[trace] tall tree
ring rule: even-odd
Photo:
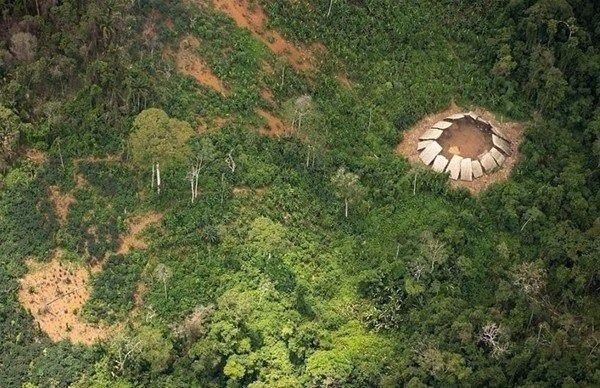
[[[167,295],[167,282],[172,276],[172,270],[166,265],[162,263],[159,263],[156,267],[153,274],[155,278],[163,284],[164,294],[165,292],[165,298]]]
[[[348,217],[349,205],[357,202],[361,200],[365,193],[364,189],[360,183],[358,175],[347,171],[344,167],[340,167],[334,175],[332,176],[331,181],[336,190],[336,194],[344,203],[344,213],[346,218]]]
[[[209,164],[215,160],[217,153],[215,147],[209,138],[203,138],[196,144],[194,144],[193,156],[190,169],[187,175],[191,186],[191,201],[193,204],[198,195],[198,185],[200,172]]]
[[[292,126],[300,138],[307,144],[306,168],[314,165],[315,157],[323,147],[324,140],[323,135],[323,130],[322,115],[317,108],[311,96],[307,95],[302,96],[288,100],[284,105],[284,115],[286,119]]]
[[[156,184],[158,195],[162,186],[161,175],[161,165],[164,169],[189,160],[191,151],[188,141],[193,133],[191,126],[186,122],[171,118],[162,110],[155,108],[151,108],[141,112],[135,119],[133,125],[133,131],[130,136],[131,151],[134,163],[140,168],[151,167],[152,171],[152,187]]]
[[[12,35],[11,39],[10,50],[13,55],[17,60],[25,62],[30,62],[34,59],[37,47],[37,38],[33,35],[27,32],[19,32]]]

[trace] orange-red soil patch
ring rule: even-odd
[[[62,263],[57,255],[47,264],[29,263],[30,271],[21,281],[21,286],[18,293],[19,302],[30,312],[40,328],[54,341],[67,339],[72,342],[90,345],[109,336],[118,326],[93,325],[82,320],[79,314],[90,294],[88,287],[90,272],[86,268],[70,263]]]
[[[282,121],[282,120],[275,116],[271,113],[265,110],[261,109],[256,109],[257,113],[266,120],[267,124],[264,128],[259,129],[259,133],[267,136],[278,137],[291,132],[291,129],[286,126]]]
[[[507,179],[512,169],[521,156],[518,149],[522,139],[523,132],[525,127],[522,123],[510,122],[505,121],[502,117],[496,117],[491,113],[479,108],[472,108],[470,110],[483,118],[504,133],[510,140],[513,151],[512,155],[508,157],[502,167],[496,171],[490,174],[485,174],[481,177],[470,182],[459,180],[449,180],[452,187],[465,187],[474,194],[488,187],[491,183]],[[403,133],[403,141],[396,146],[395,153],[405,156],[411,162],[417,164],[422,164],[419,158],[419,153],[417,149],[418,138],[429,128],[434,124],[453,114],[469,111],[452,104],[450,107],[442,111],[429,115],[424,118],[411,128]],[[481,143],[476,143],[473,145],[468,145],[464,142],[472,138],[477,141],[476,135],[465,133],[456,136],[464,136],[464,140],[454,137],[441,141],[449,141],[453,143],[447,148],[450,152],[450,147],[455,146],[454,151],[464,156],[468,152],[472,154],[485,145]],[[447,156],[453,156],[449,151]]]
[[[217,117],[214,121],[214,128],[218,130],[219,129],[220,129],[224,126],[229,122],[231,121],[231,118],[229,117]]]
[[[54,207],[56,213],[61,224],[64,225],[66,221],[70,205],[76,201],[72,194],[68,192],[66,193],[61,192],[57,186],[50,186],[50,199]]]
[[[42,164],[46,162],[47,161],[47,157],[45,153],[39,150],[32,148],[27,148],[24,154],[27,159],[37,164]]]
[[[132,309],[130,312],[129,316],[133,318],[134,317],[140,317],[141,308],[142,308],[144,300],[144,296],[147,290],[146,284],[141,280],[137,285],[136,289],[133,295],[134,304]]]
[[[290,64],[297,70],[302,71],[311,70],[314,66],[314,57],[313,53],[323,49],[323,45],[315,44],[308,48],[302,48],[287,41],[281,34],[276,31],[267,29],[266,24],[267,18],[265,13],[261,6],[248,0],[213,0],[214,6],[218,9],[229,15],[239,27],[248,29],[255,37],[263,42],[274,54],[285,57]]]
[[[169,51],[165,51],[165,56],[170,57],[174,56],[176,66],[178,70],[185,74],[192,76],[200,83],[211,88],[224,95],[227,95],[228,91],[227,89],[221,81],[212,71],[202,59],[198,56],[196,51],[200,44],[199,40],[191,35],[181,40],[179,46],[178,50],[174,55]]]
[[[351,82],[346,75],[342,73],[343,74],[340,74],[336,77],[341,86],[347,89],[352,89],[353,86]]]
[[[18,293],[19,302],[30,312],[40,328],[54,341],[67,339],[72,342],[89,345],[107,338],[121,328],[123,324],[107,325],[94,325],[83,320],[80,315],[80,311],[90,296],[89,283],[91,273],[96,273],[102,270],[102,262],[88,268],[71,263],[65,263],[60,260],[60,252],[57,251],[55,257],[48,263],[29,262],[30,271],[21,281],[21,286]],[[146,248],[146,244],[139,237],[140,232],[150,224],[157,222],[164,216],[160,213],[152,213],[128,221],[129,231],[122,239],[117,253],[126,254],[132,249],[141,249]]]
[[[129,233],[122,237],[117,253],[122,254],[126,254],[132,249],[145,249],[147,246],[145,242],[139,237],[140,232],[144,230],[148,225],[160,221],[163,217],[163,213],[150,213],[140,217],[136,218],[128,222],[129,228]]]
[[[266,87],[262,89],[260,93],[262,99],[272,104],[274,103],[274,98],[273,93]]]
[[[196,128],[197,133],[200,134],[215,132],[219,130],[233,119],[230,117],[218,117],[210,121],[203,119],[204,118],[199,119],[199,123]]]

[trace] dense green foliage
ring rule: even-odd
[[[29,131],[30,126],[21,122],[19,118],[15,113],[1,105],[0,106],[0,171],[3,171],[7,169],[8,165],[17,154],[21,135],[25,135]]]
[[[47,161],[8,158],[0,183],[0,386],[216,386],[288,387],[299,386],[600,386],[600,299],[600,6],[589,0],[448,1],[332,1],[316,1],[261,1],[271,26],[297,44],[323,43],[326,49],[316,53],[318,66],[307,74],[300,73],[210,4],[151,0],[138,2],[120,0],[11,2],[0,0],[0,111],[2,132],[19,132],[22,145],[45,151]],[[446,176],[415,168],[393,151],[404,130],[426,115],[452,103],[488,109],[528,123],[521,158],[509,180],[495,184],[477,196],[449,187]],[[81,320],[123,324],[119,333],[92,347],[50,342],[16,300],[26,259],[46,260],[55,248],[80,265],[103,262],[102,271],[93,275]],[[200,40],[196,52],[230,90],[225,96],[177,71],[169,55],[188,34]],[[165,217],[142,234],[149,247],[116,255],[130,217],[152,211]],[[307,115],[299,137],[266,138],[255,131],[265,123],[255,110],[266,109],[297,126],[298,111]],[[75,198],[61,224],[48,198],[52,187]],[[165,157],[164,192],[150,189],[148,162]],[[190,170],[198,173],[199,199],[190,203]],[[273,93],[272,103],[260,97],[265,87]],[[340,85],[339,76],[347,74],[351,87]]]
[[[85,308],[84,314],[91,320],[100,318],[110,322],[113,322],[119,318],[124,319],[124,315],[133,307],[134,295],[144,261],[142,254],[137,253],[126,256],[120,255],[114,255],[109,257],[104,264],[103,269],[92,281],[92,288],[93,292]]]
[[[85,255],[92,261],[99,261],[109,252],[113,252],[117,249],[119,236],[125,228],[123,223],[128,211],[135,208],[135,186],[130,179],[131,170],[113,162],[101,163],[88,163],[82,162],[73,168],[81,174],[75,179],[82,179],[86,184],[79,188],[75,187],[74,194],[75,201],[69,208],[66,225],[59,235],[59,244],[65,249],[75,254]]]

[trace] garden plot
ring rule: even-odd
[[[260,116],[266,121],[266,125],[259,129],[259,134],[272,137],[279,137],[292,132],[292,129],[285,125],[281,119],[275,116],[271,113],[263,109],[256,109],[256,113]]]
[[[95,325],[83,320],[80,313],[84,305],[90,296],[90,284],[91,275],[102,270],[102,262],[90,267],[86,267],[78,263],[61,260],[62,252],[56,251],[54,256],[49,263],[40,263],[32,261],[29,264],[29,273],[21,280],[21,284],[18,294],[19,301],[32,315],[39,328],[47,334],[52,341],[70,340],[71,342],[89,345],[107,338],[121,328],[122,324],[108,325]],[[118,253],[125,254],[134,248],[141,249],[146,247],[145,242],[139,238],[139,234],[150,224],[162,220],[162,213],[151,213],[129,221],[129,233],[121,238]]]
[[[90,296],[88,284],[90,279],[91,271],[84,267],[75,263],[66,262],[61,260],[61,254],[58,250],[51,262],[42,265],[33,262],[29,263],[30,272],[22,280],[18,296],[21,303],[32,315],[39,328],[43,331],[55,342],[66,339],[74,343],[79,343],[88,345],[108,337],[114,331],[115,327],[93,325],[82,320],[79,314],[83,306]],[[97,270],[95,266],[93,270]]]

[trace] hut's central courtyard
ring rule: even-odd
[[[442,146],[441,154],[449,159],[454,155],[458,155],[469,158],[476,159],[482,154],[486,152],[493,146],[491,137],[480,129],[475,121],[465,118],[454,122],[452,126],[445,130],[438,139],[438,143]]]

